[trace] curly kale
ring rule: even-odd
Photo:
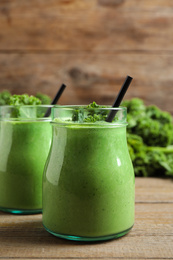
[[[131,134],[127,134],[127,138],[129,151],[132,161],[134,167],[135,175],[138,176],[153,176],[157,177],[172,176],[173,178],[173,146],[163,147],[154,147],[148,146],[144,144],[142,139],[140,136]]]
[[[0,106],[6,105],[15,106],[17,106],[12,109],[11,110],[11,117],[16,118],[30,118],[43,117],[45,113],[38,108],[22,108],[22,106],[29,106],[34,105],[49,104],[51,103],[51,98],[46,95],[39,93],[36,94],[36,96],[30,96],[27,94],[19,95],[13,94],[15,95],[11,95],[10,92],[6,91],[2,91],[0,94]]]
[[[51,98],[47,95],[43,94],[39,92],[34,96],[39,99],[40,99],[41,103],[41,104],[46,105],[52,104],[51,103]]]
[[[37,98],[31,95],[32,96],[26,95],[28,94],[24,94],[22,95],[14,95],[10,96],[10,97],[7,103],[8,105],[12,105],[16,106],[21,105],[40,105],[41,103],[41,101]]]
[[[127,137],[129,152],[134,166],[135,176],[173,176],[173,146],[170,145],[173,143],[173,122],[171,114],[168,113],[161,110],[155,106],[145,106],[143,100],[136,98],[128,101],[124,101],[122,104],[127,107],[128,114],[127,115],[128,126],[127,131]]]
[[[97,102],[93,102],[86,107],[88,109],[86,109],[83,107],[82,106],[77,109],[73,111],[72,121],[77,121],[83,123],[81,122],[92,123],[99,121],[105,121],[106,117],[107,117],[108,111],[104,110],[100,110],[100,108],[106,108],[106,106],[101,106],[97,104],[95,103]]]
[[[144,106],[144,105],[143,101],[137,98],[127,101],[123,102],[123,106],[127,106],[127,110],[128,132],[134,134],[141,136],[145,144],[151,146],[163,146],[165,147],[169,145],[173,142],[173,120],[171,115],[167,112],[161,111],[158,107],[151,105],[153,106]]]
[[[9,101],[9,99],[11,95],[9,91],[5,90],[1,92],[0,95],[0,106],[5,105],[7,105]]]
[[[51,104],[51,98],[47,95],[43,94],[39,92],[34,96],[28,96],[27,94],[19,95],[11,95],[11,93],[9,91],[5,90],[1,92],[0,93],[0,106],[3,105],[35,105],[40,104],[47,105]]]
[[[26,94],[22,94],[24,95],[12,95],[8,100],[7,104],[14,107],[11,111],[11,117],[14,118],[34,118],[38,117],[38,113],[36,108],[34,107],[27,107],[29,106],[33,105],[33,106],[42,104],[41,103],[41,101],[37,98],[33,96],[30,96]],[[24,107],[25,105],[26,107]]]
[[[161,111],[160,109],[154,106],[150,106],[146,108],[146,114],[143,116],[137,119],[136,126],[132,129],[131,129],[133,133],[139,134],[143,139],[144,143],[150,146],[167,146],[171,144],[173,140],[173,127],[172,118],[170,114],[166,112]]]
[[[107,111],[103,109],[104,110],[100,110],[100,108],[106,108],[106,106],[103,106],[99,105],[95,102],[92,103],[87,106],[87,112],[88,112],[84,119],[84,122],[88,122],[89,124],[91,122],[104,121],[106,120],[107,114],[108,112]],[[99,108],[98,110],[96,109]]]

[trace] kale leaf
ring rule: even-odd
[[[154,106],[145,106],[143,101],[138,98],[134,98],[127,101],[122,102],[122,105],[127,107],[127,119],[128,123],[127,132],[127,139],[129,151],[134,166],[135,176],[154,176],[161,177],[168,176],[173,177],[173,146],[170,145],[173,143],[173,120],[171,114],[167,112],[161,111],[158,107]]]
[[[1,92],[0,95],[0,106],[5,105],[7,105],[9,101],[9,99],[11,95],[9,91],[5,90]]]
[[[93,123],[99,121],[105,121],[105,120],[107,116],[108,112],[109,111],[103,109],[106,108],[106,106],[101,106],[97,104],[95,103],[97,102],[93,102],[86,107],[88,109],[86,109],[83,107],[82,106],[77,109],[73,110],[72,121],[76,121],[80,123],[84,122],[87,123]],[[100,110],[100,108],[104,108],[102,109],[104,110]]]
[[[28,94],[25,94],[21,95],[14,95],[10,96],[10,97],[7,103],[8,105],[12,105],[16,106],[21,105],[39,105],[41,104],[41,100],[31,95],[32,96],[26,95]]]
[[[157,107],[152,105],[153,106],[145,106],[142,100],[137,98],[127,101],[123,102],[122,105],[127,107],[127,111],[128,131],[129,133],[136,134],[142,137],[143,141],[146,145],[153,146],[163,146],[165,147],[169,145],[173,142],[173,120],[171,115],[167,112],[165,112],[161,110]]]
[[[3,105],[35,105],[40,104],[47,105],[51,104],[51,98],[47,95],[43,94],[39,92],[34,96],[30,96],[26,94],[20,95],[10,95],[12,94],[8,91],[6,90],[2,90],[4,91],[0,92],[0,106]]]
[[[52,104],[51,103],[51,98],[47,95],[43,94],[39,92],[34,96],[39,99],[40,99],[41,103],[41,104],[46,105]]]
[[[30,97],[28,94],[19,95],[13,94],[15,95],[11,95],[9,91],[8,91],[5,90],[0,93],[0,106],[6,105],[15,106],[11,109],[11,113],[10,117],[15,118],[30,118],[43,117],[45,113],[38,108],[30,107],[22,107],[25,106],[35,106],[43,104],[43,105],[52,103],[51,102],[51,98],[48,96],[41,93],[37,93],[36,96],[31,95]]]

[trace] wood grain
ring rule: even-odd
[[[0,1],[0,50],[23,51],[45,50],[48,51],[106,51],[112,50],[116,51],[123,50],[127,51],[134,50],[153,51],[158,50],[173,51],[173,36],[172,32],[173,16],[173,4],[171,0],[164,0],[154,1],[144,0],[130,0],[86,0],[82,1],[78,0],[61,0],[57,1],[53,0],[45,1],[34,0],[26,1],[28,0],[18,1],[9,0],[7,1]]]
[[[172,180],[168,179],[140,178],[136,178],[136,206],[135,213],[136,217],[134,226],[130,233],[124,237],[119,239],[100,243],[84,243],[67,241],[54,237],[43,229],[41,215],[31,215],[25,216],[0,213],[0,259],[84,259],[173,259],[173,203]],[[148,199],[150,195],[153,199]],[[138,199],[142,197],[142,201]],[[153,191],[153,197],[151,191]]]
[[[133,85],[126,95],[127,99],[136,96],[144,99],[147,105],[153,103],[163,109],[173,113],[172,101],[173,97],[173,78],[172,74],[173,64],[172,58],[173,54],[173,0],[143,0],[139,1],[135,0],[58,0],[41,0],[22,0],[0,1],[0,91],[7,88],[14,94],[21,94],[25,93],[34,94],[40,91],[53,97],[57,89],[62,82],[66,83],[69,87],[61,99],[61,104],[87,104],[94,100],[101,104],[112,104],[115,97],[127,73],[134,78]]]
[[[144,203],[173,203],[173,180],[171,179],[151,178],[136,178],[136,197],[135,199],[137,204]]]
[[[60,104],[88,104],[94,100],[101,104],[112,104],[126,75],[131,75],[134,79],[125,98],[139,97],[144,99],[147,104],[155,104],[163,109],[173,113],[173,105],[172,107],[173,93],[172,89],[173,83],[173,76],[172,72],[173,64],[173,55],[165,54],[144,54],[138,53],[128,54],[116,54],[112,53],[102,54],[87,53],[86,53],[38,54],[0,54],[0,90],[8,89],[14,94],[21,94],[25,93],[34,94],[39,91],[48,94],[53,97],[62,82],[66,83],[68,87],[61,97]]]

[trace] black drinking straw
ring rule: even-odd
[[[55,105],[59,99],[63,92],[66,87],[66,85],[64,84],[62,84],[58,91],[56,95],[51,103],[51,105]],[[44,117],[49,117],[51,112],[51,108],[48,108],[48,109],[45,114]]]
[[[131,82],[133,78],[129,76],[127,76],[121,88],[119,93],[118,94],[118,95],[115,100],[114,104],[112,106],[113,108],[118,107],[119,107],[122,100]],[[116,116],[114,115],[118,112],[115,110],[111,110],[108,115],[106,119],[107,122],[112,122],[113,118]]]

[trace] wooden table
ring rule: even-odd
[[[136,218],[134,227],[129,233],[129,234],[119,239],[98,243],[84,243],[68,241],[56,238],[45,231],[42,225],[42,218],[41,214],[35,215],[13,215],[0,212],[0,259],[64,259],[122,259],[173,259],[173,180],[167,179],[143,178],[136,178]]]

